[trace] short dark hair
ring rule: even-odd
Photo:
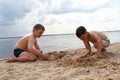
[[[36,24],[35,26],[34,24],[33,30],[36,29],[36,30],[40,29],[45,30],[44,26],[40,24]]]
[[[79,37],[84,34],[85,34],[86,30],[87,31],[85,27],[83,26],[79,26],[76,30],[76,36]]]

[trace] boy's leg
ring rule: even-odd
[[[109,46],[108,42],[104,40],[102,40],[103,46],[101,52],[105,52],[107,50],[105,48]],[[94,43],[94,47],[97,48],[98,44],[96,43]]]
[[[105,48],[109,46],[108,42],[104,40],[102,40],[103,45],[101,51],[101,52],[105,52],[107,50]],[[100,54],[96,54],[91,57],[95,59],[100,56],[101,54],[100,52]],[[94,47],[97,48],[98,48],[98,44],[96,43],[94,43]]]
[[[107,41],[103,40],[102,43],[103,41],[103,47],[101,51],[101,52],[105,52],[107,50],[105,48],[109,46],[109,43]]]
[[[104,49],[105,48],[109,46],[109,43],[107,41],[103,40],[102,39],[103,45]]]
[[[23,53],[22,51],[22,55],[21,53],[18,58],[19,58],[18,61],[23,62],[29,61],[27,62],[36,61],[37,59],[37,57],[33,54],[29,52],[24,51]]]
[[[25,52],[23,52],[18,56],[20,57],[12,57],[10,60],[9,58],[7,62],[30,62],[38,60],[37,59],[37,57],[33,54],[29,52],[23,51]]]

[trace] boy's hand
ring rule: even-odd
[[[81,53],[84,55],[81,55],[81,58],[85,57],[91,52],[89,50],[85,50]]]
[[[48,61],[48,58],[44,55],[42,59],[46,61]]]

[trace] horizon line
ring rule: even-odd
[[[63,35],[67,35],[76,34],[74,33],[63,33],[59,34],[45,34],[41,36],[52,36]],[[0,39],[9,39],[16,38],[20,38],[24,36],[21,35],[19,36],[13,36],[15,37],[12,36],[8,37],[10,36],[2,37]],[[120,31],[120,30],[115,30],[111,31],[101,31],[104,32],[111,32]]]

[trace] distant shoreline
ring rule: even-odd
[[[64,51],[68,51],[80,49],[85,49],[83,48],[77,48],[75,49],[69,49],[65,50],[53,51],[47,52],[44,54],[51,53]],[[110,46],[117,44],[120,44],[120,42],[118,42],[110,44]],[[0,58],[0,62],[2,60],[7,60],[9,58]],[[108,48],[109,48],[109,47],[108,46]]]
[[[53,36],[66,35],[72,35],[76,33],[64,33],[62,34],[45,34],[42,36]],[[8,37],[10,36],[6,36],[4,37],[0,37],[0,39],[9,39],[16,38],[20,38],[24,36],[17,36],[13,37],[13,36]],[[103,32],[120,32],[120,30],[114,30],[112,31],[100,31]]]

